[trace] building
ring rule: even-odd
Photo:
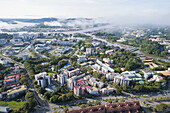
[[[8,41],[5,39],[0,39],[0,45],[3,45],[7,43]]]
[[[45,87],[51,84],[50,79],[50,75],[47,74],[47,72],[43,72],[35,75],[35,79],[38,83],[38,85],[42,86],[40,87]]]
[[[23,55],[23,61],[28,60],[29,60],[29,56],[27,55]]]
[[[94,95],[98,95],[99,94],[99,90],[95,87],[91,87],[87,85],[86,87],[86,91],[90,94]]]
[[[74,42],[65,41],[61,41],[60,40],[59,45],[64,46],[73,46],[77,44]]]
[[[71,110],[66,112],[69,113],[140,113],[141,111],[141,107],[139,101],[133,101],[129,102],[122,102],[112,103],[104,105],[100,105],[88,107],[75,110]]]
[[[114,84],[115,82],[120,84],[122,85],[125,85],[129,86],[129,84],[131,80],[129,78],[118,75],[117,74],[114,78]]]
[[[160,67],[158,65],[152,62],[148,62],[143,64],[148,65],[149,65],[149,67],[153,69],[154,68]]]
[[[6,107],[0,106],[0,113],[8,113],[12,110],[11,109],[10,107]]]
[[[57,80],[61,85],[61,86],[65,85],[63,84],[66,83],[68,78],[66,74],[58,74],[57,76]]]
[[[105,51],[105,54],[113,53],[115,51],[113,50],[109,50]]]
[[[71,90],[73,90],[75,85],[76,85],[76,81],[80,80],[81,79],[87,75],[84,73],[82,74],[81,74],[74,76],[70,77],[72,78],[67,79],[67,87]]]
[[[119,73],[110,73],[106,74],[107,81],[108,80],[113,80],[115,78],[113,77],[119,75]]]
[[[12,75],[8,75],[4,77],[4,85],[6,85],[14,83],[19,82],[20,78],[20,74],[14,74]]]
[[[111,71],[109,72],[114,73],[114,69],[107,65],[103,63],[99,60],[97,58],[96,63],[98,63],[101,67],[102,65],[102,72],[106,72]]]
[[[92,55],[92,49],[90,48],[86,48],[86,55]]]
[[[78,63],[82,62],[86,62],[87,60],[85,56],[84,55],[82,56],[78,55],[78,61],[77,59]]]
[[[74,86],[74,95],[78,96],[86,94],[85,93],[85,88],[80,86],[76,86],[78,85]]]
[[[25,92],[27,89],[25,85],[21,85],[21,86],[14,87],[14,88],[7,91],[8,92],[7,95],[8,100],[9,99],[14,98],[20,94]]]
[[[70,77],[80,74],[80,69],[70,70],[70,71],[66,69],[62,71],[64,72],[62,73],[66,74],[69,78]]]
[[[124,71],[126,72],[122,72],[121,75],[131,80],[138,80],[138,81],[142,80],[142,76],[134,71]]]
[[[101,42],[92,42],[92,45],[95,47],[97,47],[101,45]]]
[[[127,40],[127,38],[123,38],[125,37],[121,38],[118,40],[116,41],[119,42],[126,42]]]
[[[154,77],[152,76],[156,74],[152,72],[147,72],[146,70],[142,70],[142,71],[144,74],[144,78],[147,79]]]
[[[7,65],[8,63],[8,61],[2,58],[0,58],[0,63],[4,65]]]
[[[101,66],[97,64],[93,64],[95,65],[92,65],[92,67],[99,71],[101,68]]]
[[[102,88],[100,91],[100,93],[104,94],[108,94],[113,92],[114,90],[114,88]]]
[[[157,71],[157,73],[161,73],[166,76],[170,76],[170,69],[169,71],[170,68],[167,69],[169,70],[161,71]]]
[[[113,60],[111,60],[108,58],[103,58],[103,61],[106,63],[112,64],[113,62]]]

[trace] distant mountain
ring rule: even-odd
[[[10,23],[17,21],[21,22],[34,23],[41,23],[54,21],[58,21],[58,19],[56,18],[43,18],[39,19],[0,19],[0,21]]]

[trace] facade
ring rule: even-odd
[[[78,56],[78,60],[76,60],[80,63],[81,62],[86,62],[87,60],[85,56],[84,55],[82,56]]]
[[[80,69],[77,69],[69,71],[70,70],[65,69],[64,71],[63,69],[63,73],[67,75],[69,77],[70,77],[80,74]]]
[[[130,79],[127,78],[119,75],[116,75],[114,78],[114,84],[115,82],[120,84],[122,85],[126,84],[125,85],[129,86]]]
[[[8,61],[2,58],[0,58],[0,63],[4,65],[7,65],[8,63]]]
[[[92,55],[92,49],[90,48],[86,48],[86,55]]]
[[[77,96],[84,95],[85,93],[85,88],[80,86],[76,86],[78,85],[74,86],[74,95]]]
[[[47,72],[43,72],[41,73],[40,73],[36,75],[35,74],[35,79],[38,83],[38,85],[42,86],[40,87],[45,87],[51,84],[50,79],[50,75],[47,74]]]
[[[113,80],[115,78],[113,77],[120,74],[117,73],[110,73],[106,74],[107,81],[108,80]]]
[[[14,98],[20,94],[25,92],[27,89],[25,85],[21,85],[21,86],[14,87],[14,88],[7,91],[8,92],[7,95],[8,100],[9,99]]]
[[[60,43],[59,41],[59,45],[64,46],[73,46],[77,44],[74,42],[65,41],[61,41]]]
[[[99,91],[103,94],[108,94],[113,92],[114,90],[114,88],[103,88]]]
[[[27,55],[23,55],[23,60],[26,61],[24,60],[29,60],[29,56]]]
[[[104,53],[107,54],[114,52],[114,50],[108,50]]]
[[[113,62],[113,60],[111,60],[108,58],[103,58],[103,61],[106,63],[112,64]]]
[[[20,74],[14,74],[12,75],[8,75],[4,77],[4,85],[6,85],[14,83],[19,82],[20,78]]]
[[[99,60],[97,58],[96,63],[97,63],[102,66],[102,72],[106,72],[110,71],[110,72],[114,73],[114,69],[113,69],[109,66],[103,63]]]
[[[3,45],[7,43],[8,41],[5,39],[0,39],[0,45]]]
[[[57,80],[61,85],[61,86],[65,85],[63,84],[67,82],[67,78],[68,78],[66,74],[61,74],[57,75]]]
[[[142,80],[142,76],[134,71],[127,71],[123,72],[120,74],[127,78],[131,80]]]

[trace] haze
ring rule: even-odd
[[[54,17],[59,18],[64,17],[69,18],[67,17],[96,18],[101,17],[106,18],[110,21],[114,23],[121,24],[157,24],[170,25],[170,0],[0,0],[0,18],[33,18],[50,17]]]

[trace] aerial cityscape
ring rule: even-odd
[[[0,96],[0,113],[170,113],[170,1],[166,0],[135,0],[78,0],[12,0],[3,0],[0,5]]]

